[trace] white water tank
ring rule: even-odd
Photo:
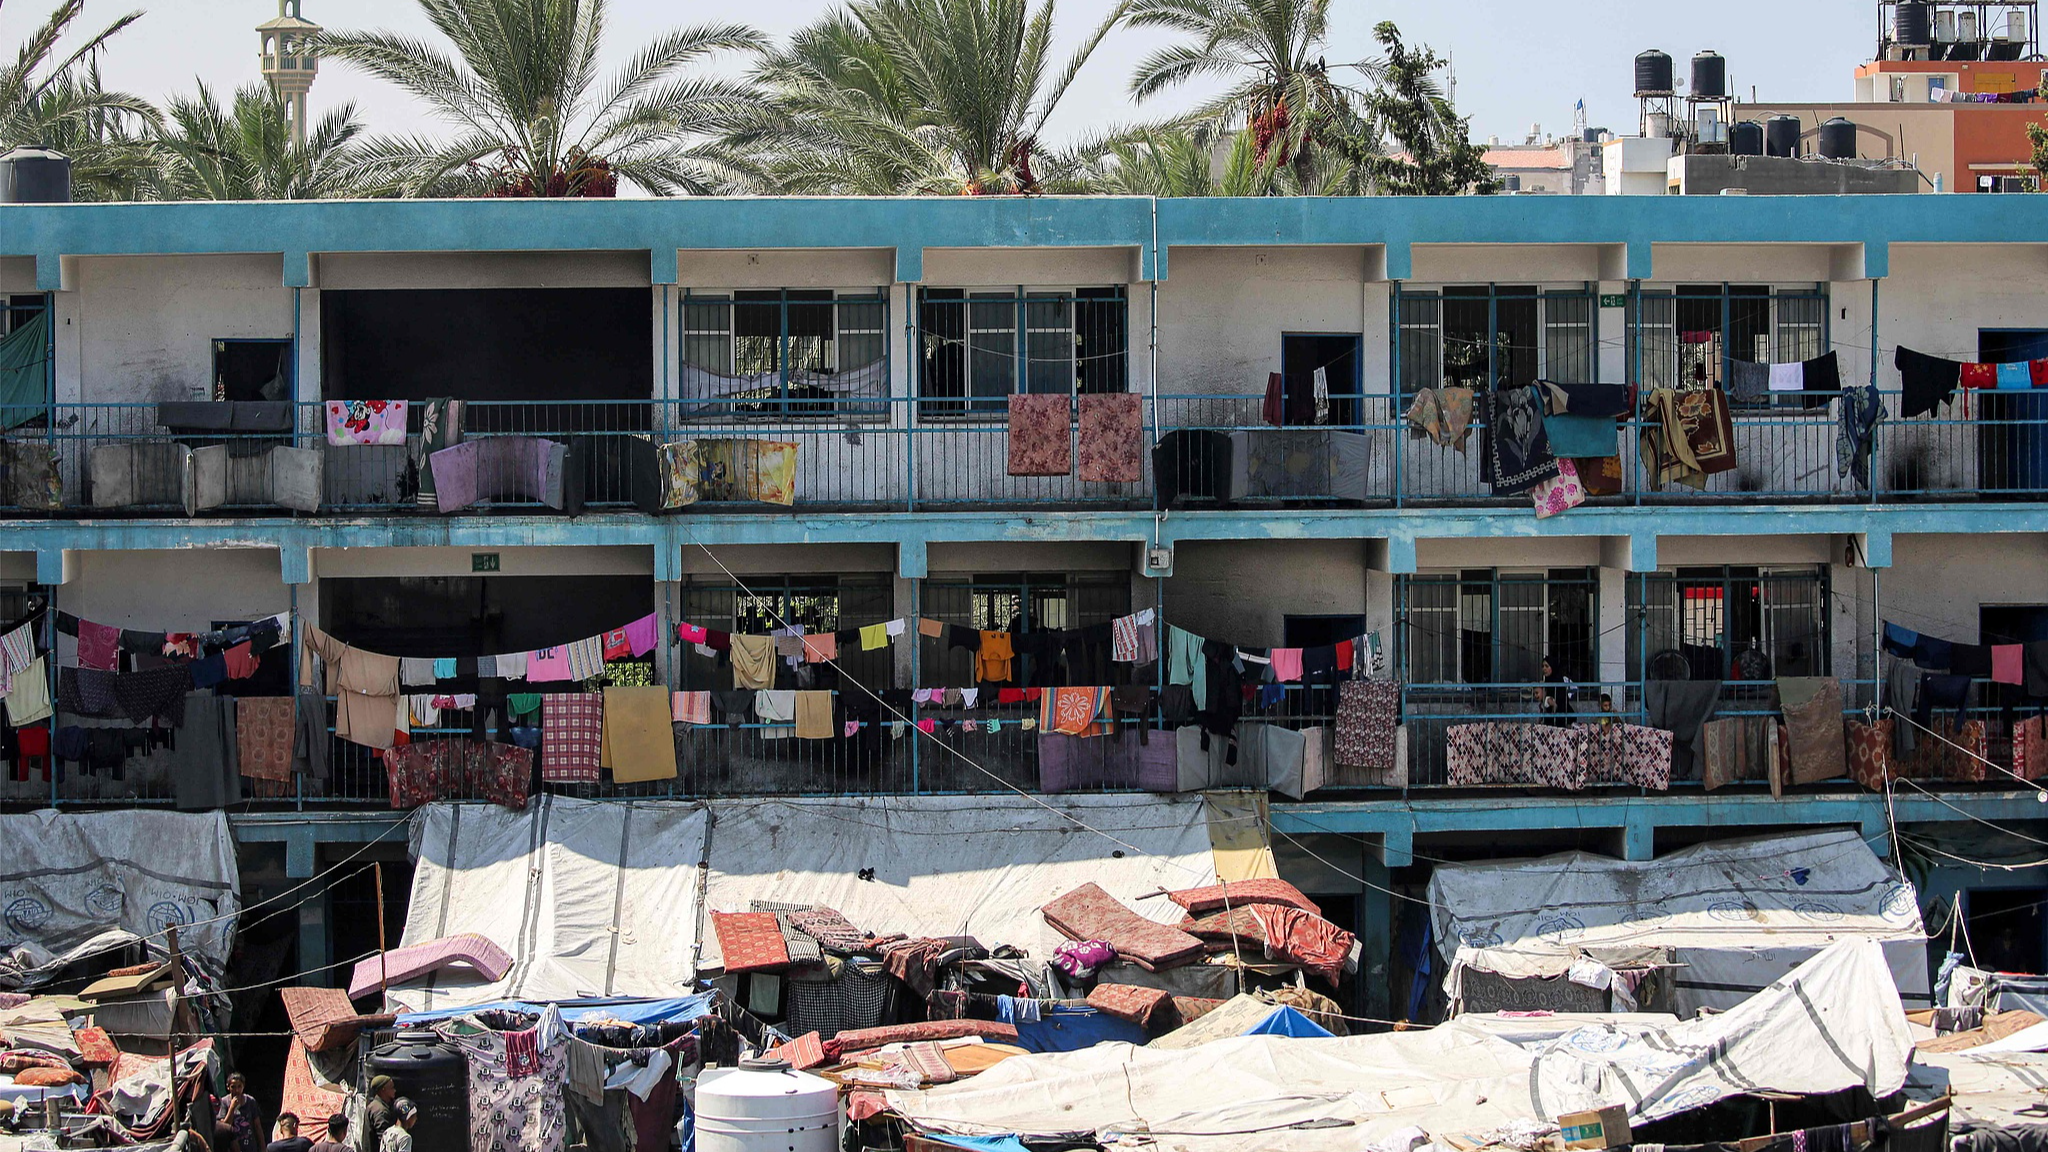
[[[840,1110],[837,1085],[821,1077],[794,1070],[783,1060],[755,1058],[741,1061],[737,1068],[708,1070],[700,1076],[696,1089],[696,1146],[699,1152],[836,1152],[839,1141]]]

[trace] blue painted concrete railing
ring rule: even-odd
[[[805,510],[1152,509],[1166,499],[1177,507],[1351,507],[1527,505],[1527,497],[1495,497],[1481,479],[1483,423],[1475,423],[1463,451],[1414,437],[1402,415],[1403,402],[1384,395],[1332,395],[1324,425],[1269,427],[1261,395],[1169,394],[1147,399],[1138,481],[1104,484],[1077,475],[1010,476],[1008,427],[1001,410],[955,398],[478,401],[463,406],[466,440],[529,437],[563,443],[561,499],[594,510],[662,509],[665,475],[649,459],[665,447],[689,441],[709,449],[734,439],[796,444],[792,507]],[[129,403],[0,408],[0,515],[50,517],[274,514],[281,508],[322,515],[433,515],[435,501],[422,498],[421,411],[413,405],[405,444],[330,446],[323,404],[295,404],[286,428],[202,431],[165,426],[159,405]],[[1613,445],[1619,490],[1591,496],[1594,505],[1910,502],[1925,499],[2034,499],[2048,493],[2048,396],[1979,392],[1941,418],[1882,421],[1868,447],[1868,489],[1858,480],[1827,397],[1781,394],[1732,415],[1735,468],[1711,475],[1702,489],[1651,482],[1640,420],[1618,420]],[[537,510],[524,461],[488,464],[477,483],[486,499],[462,510],[466,515]],[[772,506],[708,485],[685,513],[774,510]],[[317,497],[285,498],[293,478],[314,485]],[[300,450],[283,465],[271,459],[273,447]]]

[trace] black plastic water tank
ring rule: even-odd
[[[1894,41],[1902,45],[1917,46],[1930,45],[1933,41],[1933,18],[1934,4],[1920,0],[1904,0],[1896,5],[1894,24]]]
[[[0,203],[26,204],[39,203],[67,203],[71,201],[71,159],[60,153],[42,148],[18,147],[0,156]]]
[[[1521,177],[1516,174],[1508,174],[1503,179],[1503,190],[1510,193],[1521,191]]]
[[[1787,115],[1772,116],[1764,126],[1766,155],[1778,157],[1792,157],[1798,155],[1802,131],[1800,118]]]
[[[1818,130],[1818,153],[1824,158],[1832,160],[1844,160],[1857,158],[1858,152],[1858,130],[1856,124],[1842,117],[1834,117],[1821,124]]]
[[[1731,155],[1756,156],[1764,154],[1765,140],[1765,132],[1762,124],[1753,120],[1745,120],[1729,125],[1729,144]]]
[[[1659,50],[1649,50],[1638,55],[1635,60],[1636,96],[1665,95],[1674,92],[1674,68],[1671,56]]]
[[[1690,96],[1701,99],[1720,99],[1728,95],[1726,59],[1712,50],[1704,50],[1695,55],[1691,62],[1691,79]]]
[[[368,1060],[370,1076],[383,1075],[391,1077],[400,1096],[411,1100],[420,1108],[420,1118],[412,1133],[417,1149],[461,1149],[469,1146],[469,1077],[467,1057],[432,1031],[401,1031],[391,1041],[372,1050]]]

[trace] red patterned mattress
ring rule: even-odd
[[[1205,953],[1202,941],[1174,927],[1149,920],[1124,905],[1096,884],[1088,883],[1060,897],[1042,909],[1048,923],[1074,940],[1107,940],[1120,956],[1150,971],[1168,968],[1189,962]]]

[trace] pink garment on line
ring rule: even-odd
[[[563,681],[573,679],[569,654],[569,648],[565,645],[534,650],[529,655],[526,679],[531,683]]]
[[[2024,645],[1993,645],[1992,650],[1992,680],[1997,683],[2018,685],[2024,682],[2023,667]]]
[[[708,631],[705,627],[682,622],[677,629],[679,639],[684,642],[701,644],[706,642]]]
[[[1270,651],[1271,668],[1274,680],[1280,682],[1299,682],[1303,677],[1303,650],[1298,648],[1275,648]]]
[[[645,655],[653,650],[657,645],[658,623],[656,614],[650,614],[626,625],[624,631],[631,653],[636,657]]]

